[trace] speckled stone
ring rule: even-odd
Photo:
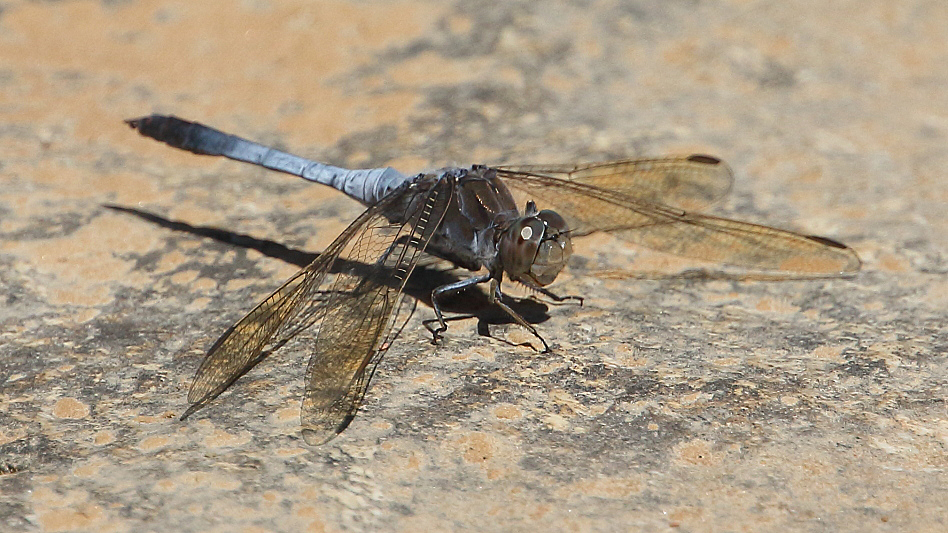
[[[6,0],[0,4],[0,473],[0,531],[665,531],[948,531],[948,215],[948,3],[943,0],[574,2],[205,1],[41,2]],[[324,447],[307,447],[298,434],[304,351],[273,355],[203,411],[183,423],[187,386],[204,352],[222,331],[321,249],[361,211],[335,191],[239,164],[183,153],[135,135],[121,120],[154,112],[171,113],[346,167],[390,164],[406,172],[470,163],[554,163],[691,152],[718,154],[737,171],[734,192],[716,213],[831,237],[855,247],[866,264],[854,280],[763,282],[666,276],[690,264],[595,236],[576,243],[576,259],[554,289],[588,296],[584,306],[532,306],[531,316],[555,350],[548,355],[508,344],[532,340],[517,326],[490,324],[493,339],[478,335],[478,319],[452,320],[443,346],[433,347],[421,322],[434,314],[422,303],[381,364],[362,411],[347,431]]]

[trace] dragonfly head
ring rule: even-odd
[[[531,201],[527,208],[526,216],[516,220],[502,235],[500,242],[500,254],[505,270],[510,278],[530,286],[545,286],[553,282],[566,263],[572,252],[571,242],[565,220],[557,213],[550,210],[538,211]]]

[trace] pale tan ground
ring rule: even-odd
[[[942,0],[571,2],[31,1],[0,1],[0,484],[0,529],[7,531],[337,531],[341,530],[948,531],[948,362],[948,176],[948,4]],[[596,278],[594,269],[673,270],[682,264],[594,237],[577,245],[577,263],[554,289],[588,295],[585,307],[550,307],[538,328],[557,349],[547,356],[477,335],[475,320],[452,321],[444,347],[431,347],[421,321],[433,315],[423,304],[382,363],[362,411],[345,434],[322,448],[307,448],[297,432],[303,358],[272,358],[197,416],[180,423],[190,377],[215,337],[298,267],[273,257],[102,207],[110,203],[198,227],[221,229],[318,253],[360,210],[333,191],[253,168],[182,153],[135,135],[121,120],[157,111],[173,113],[344,166],[391,164],[407,172],[453,164],[561,162],[700,151],[722,156],[737,170],[735,192],[720,213],[833,237],[856,247],[866,265],[857,279],[784,283]],[[530,340],[518,327],[493,326],[498,338]]]

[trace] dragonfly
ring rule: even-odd
[[[125,121],[140,134],[186,151],[250,163],[333,187],[367,207],[315,260],[299,271],[221,335],[206,354],[191,383],[184,420],[216,398],[267,355],[287,345],[309,352],[300,417],[302,437],[308,445],[322,445],[343,431],[355,417],[382,356],[395,340],[407,280],[424,257],[435,256],[474,273],[469,277],[433,288],[430,298],[436,319],[429,324],[433,342],[438,343],[447,329],[442,306],[444,299],[474,286],[487,283],[488,300],[540,341],[545,352],[551,349],[538,330],[511,307],[500,285],[505,278],[557,301],[567,300],[548,289],[573,254],[572,239],[602,231],[658,251],[764,272],[776,272],[799,277],[841,277],[855,274],[862,264],[852,248],[831,239],[688,211],[679,206],[709,206],[729,191],[733,173],[722,160],[708,155],[626,160],[576,165],[485,166],[453,167],[408,176],[390,167],[351,170],[314,161],[169,115],[152,115]],[[519,211],[513,191],[528,199],[523,212]]]

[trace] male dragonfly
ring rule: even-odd
[[[728,192],[733,177],[723,161],[707,155],[558,166],[490,166],[455,167],[407,176],[391,168],[349,170],[306,159],[172,116],[153,115],[126,121],[141,134],[197,154],[221,156],[284,172],[336,188],[368,207],[310,264],[302,269],[230,328],[210,348],[194,378],[188,395],[189,407],[182,420],[214,399],[270,352],[291,341],[302,341],[311,354],[305,375],[305,391],[301,412],[302,435],[309,445],[323,444],[345,429],[356,414],[378,362],[391,343],[406,281],[426,253],[481,274],[435,288],[431,299],[438,326],[431,328],[435,342],[447,329],[440,303],[445,297],[477,284],[488,283],[488,299],[550,349],[538,331],[507,304],[500,286],[504,276],[554,299],[562,300],[544,287],[553,282],[572,254],[572,239],[600,231],[659,251],[751,269],[802,277],[834,277],[855,274],[861,264],[853,249],[830,239],[686,211],[675,206],[708,205]],[[521,214],[510,189],[530,198]]]

